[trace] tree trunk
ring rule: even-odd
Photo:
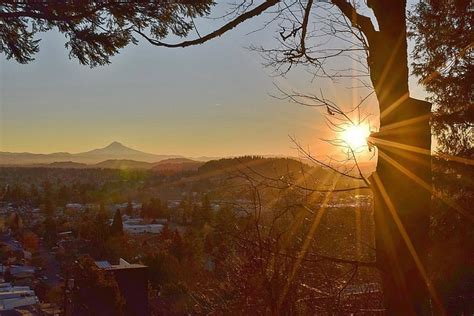
[[[369,38],[369,55],[368,60],[371,78],[378,99],[381,116],[380,121],[380,132],[371,136],[378,149],[378,161],[376,173],[370,178],[374,194],[377,261],[382,275],[385,305],[388,315],[429,315],[429,291],[422,271],[426,266],[426,254],[428,249],[431,191],[431,166],[429,153],[431,146],[431,133],[429,123],[430,103],[409,98],[407,44],[405,11],[406,1],[393,1],[379,1],[370,3],[379,24],[379,29],[373,37]],[[423,268],[414,260],[414,255],[419,258]],[[406,245],[410,243],[414,246],[412,250]],[[414,146],[419,149],[413,151]]]
[[[377,261],[378,265],[381,270],[384,288],[385,305],[389,315],[424,315],[429,314],[429,295],[427,286],[421,269],[426,269],[426,264],[429,236],[429,225],[431,194],[426,187],[431,185],[431,171],[430,156],[392,147],[392,144],[378,143],[379,158],[376,173],[372,177],[371,181],[374,193]],[[387,141],[412,146],[429,150],[431,137],[428,119],[420,122],[391,130],[386,133],[382,132],[376,136],[377,140]],[[429,103],[408,98],[386,119],[380,121],[382,127],[409,119],[429,114],[430,108]],[[422,267],[416,265],[414,255],[420,259]],[[407,242],[411,242],[414,248],[414,252],[409,249]],[[400,220],[401,225],[396,223],[396,215]],[[403,228],[407,234],[403,237]]]

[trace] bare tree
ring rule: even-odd
[[[300,164],[301,170],[289,166],[283,171],[281,165],[272,171],[261,171],[258,162],[263,159],[256,157],[254,161],[241,163],[239,167],[229,171],[225,185],[233,187],[234,199],[229,199],[232,218],[226,218],[225,223],[215,222],[216,258],[216,275],[220,275],[216,283],[193,290],[202,310],[209,312],[223,312],[287,314],[306,314],[312,312],[323,314],[357,313],[363,311],[382,311],[381,289],[371,282],[377,279],[374,247],[370,232],[374,222],[368,213],[356,224],[352,217],[347,215],[348,210],[341,208],[329,210],[335,193],[348,191],[338,189],[338,177],[332,171],[313,168]],[[224,252],[218,243],[229,236],[233,241]],[[364,227],[362,236],[351,238],[362,221]]]
[[[394,314],[404,314],[409,313],[430,314],[430,297],[437,310],[443,310],[426,272],[426,252],[428,248],[431,189],[430,153],[431,135],[429,124],[430,103],[410,98],[408,83],[407,39],[405,10],[406,0],[384,1],[350,2],[342,0],[333,0],[328,4],[319,5],[310,0],[306,1],[266,1],[246,11],[217,30],[197,39],[170,45],[147,37],[150,43],[158,46],[183,47],[203,43],[222,34],[248,19],[260,14],[271,7],[278,6],[274,13],[283,20],[280,48],[261,51],[267,53],[271,65],[286,72],[295,64],[307,64],[315,67],[315,75],[321,74],[335,78],[340,72],[329,73],[324,66],[327,59],[348,55],[352,51],[359,51],[363,47],[370,80],[379,104],[380,112],[380,132],[372,135],[371,140],[378,148],[380,158],[371,182],[375,195],[375,209],[377,252],[377,260],[380,267],[388,267],[383,275],[385,302],[388,312]],[[317,49],[318,33],[311,37],[312,11],[324,7],[337,15],[335,24],[331,18],[329,32],[344,42],[346,33],[350,34],[349,46],[340,49],[336,48]],[[363,15],[364,9],[374,16]],[[349,27],[344,29],[337,28],[344,24]],[[353,46],[353,40],[360,44]]]

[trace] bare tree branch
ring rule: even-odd
[[[354,6],[350,2],[343,0],[331,0],[334,5],[338,7],[341,11],[351,22],[353,27],[355,27],[362,31],[366,37],[370,40],[375,36],[376,32],[375,28],[369,17],[359,14]]]
[[[197,39],[182,42],[173,44],[163,42],[149,37],[139,29],[134,29],[134,31],[140,35],[152,44],[156,46],[160,46],[170,48],[182,48],[190,46],[202,44],[210,40],[220,36],[232,29],[236,27],[240,24],[254,17],[259,15],[269,8],[275,5],[281,1],[279,0],[268,0],[251,10],[244,13],[240,15],[236,18],[218,29],[208,34]]]

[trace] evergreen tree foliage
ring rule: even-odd
[[[133,206],[131,202],[132,201],[128,201],[127,206],[125,211],[126,215],[130,215],[129,216],[133,215]]]
[[[412,64],[414,74],[419,77],[419,82],[423,85],[430,95],[430,99],[434,104],[435,111],[432,120],[432,126],[441,152],[470,158],[474,158],[474,129],[474,98],[473,85],[474,79],[473,46],[474,36],[473,32],[474,24],[474,15],[472,1],[468,0],[441,1],[435,0],[423,0],[416,5],[410,17],[410,35],[415,43],[413,54],[414,60]]]
[[[122,217],[121,213],[119,209],[117,209],[114,216],[113,221],[111,228],[111,234],[114,235],[122,235],[123,233],[123,228]]]
[[[137,44],[139,38],[146,34],[154,39],[162,39],[168,35],[185,36],[194,28],[193,18],[207,15],[213,4],[213,0],[197,0],[191,1],[174,0],[170,1],[137,2],[121,1],[79,1],[52,1],[32,2],[2,1],[0,13],[0,53],[4,54],[7,59],[14,59],[20,63],[26,63],[34,60],[34,55],[39,51],[40,39],[36,38],[37,33],[56,29],[68,39],[65,45],[69,52],[69,57],[78,59],[81,64],[88,65],[92,67],[110,63],[110,58],[118,53],[120,49],[132,43]]]

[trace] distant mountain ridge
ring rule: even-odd
[[[185,158],[180,155],[159,155],[143,152],[126,146],[118,142],[115,141],[105,147],[80,153],[73,154],[65,152],[46,154],[22,153],[0,152],[0,165],[22,165],[45,164],[66,162],[84,164],[96,164],[108,160],[118,160],[116,159],[132,160],[142,162],[154,163],[171,158]]]
[[[229,168],[233,169],[237,165],[243,166],[252,161],[257,164],[269,162],[278,166],[287,168],[287,164],[300,169],[300,164],[295,164],[298,160],[301,164],[305,159],[280,156],[247,156],[223,158],[213,157],[199,157],[192,159],[186,158],[180,155],[159,155],[143,152],[126,146],[118,142],[114,141],[107,146],[89,151],[74,154],[65,152],[46,154],[0,152],[0,166],[18,166],[33,167],[56,168],[76,168],[133,169],[150,169],[156,172],[166,174],[170,174],[181,171],[197,171],[198,169],[202,172],[207,171],[220,172]],[[359,162],[359,166],[364,174],[371,174],[375,169],[375,162]]]

